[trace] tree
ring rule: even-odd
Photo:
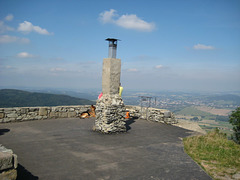
[[[233,125],[234,135],[237,143],[240,144],[240,107],[239,107],[234,111],[232,111],[231,115],[229,117],[229,122]]]

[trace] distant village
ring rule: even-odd
[[[130,94],[128,93],[127,95],[123,96],[123,98],[126,104],[137,105],[141,105],[141,103],[146,106],[156,107],[159,108],[168,109],[172,111],[177,111],[184,108],[184,107],[193,106],[204,106],[213,108],[226,109],[231,109],[233,110],[237,108],[240,104],[239,102],[240,96],[236,95],[220,95],[215,97],[215,95],[205,95],[189,93],[164,93],[161,92],[157,93],[141,93],[143,94],[135,93]],[[149,106],[149,102],[141,102],[141,96],[151,97],[150,98],[150,104]]]

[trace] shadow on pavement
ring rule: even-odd
[[[133,118],[135,117],[131,118],[126,121],[126,127],[128,132],[131,128],[130,125],[136,121],[134,120],[138,118]]]
[[[17,180],[37,180],[40,179],[36,176],[35,176],[32,174],[20,164],[18,164],[17,171]]]
[[[0,129],[0,135],[4,135],[6,133],[10,131],[10,129]]]

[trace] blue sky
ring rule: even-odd
[[[9,0],[0,0],[0,77],[1,87],[65,88],[71,89],[94,88],[101,89],[101,82],[102,60],[108,56],[108,43],[104,40],[109,37],[117,38],[123,40],[118,43],[117,58],[122,59],[122,67],[121,82],[125,89],[145,90],[218,91],[240,91],[240,0],[186,0],[182,1],[176,0],[163,1],[157,0],[138,0],[133,1],[125,0],[120,1],[106,0],[67,0],[43,0],[39,1],[23,0],[19,1]]]

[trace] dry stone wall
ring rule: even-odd
[[[90,109],[90,105],[80,105],[78,106],[66,106],[46,107],[25,107],[5,108],[0,108],[0,123],[11,122],[16,122],[32,120],[39,120],[51,118],[66,118],[79,117],[80,114]]]
[[[129,111],[131,117],[133,117],[147,120],[152,121],[164,123],[169,124],[176,124],[177,122],[173,113],[168,110],[163,109],[151,108],[136,106],[131,106],[127,105],[126,108],[127,111]]]
[[[18,122],[32,120],[40,120],[52,118],[70,118],[79,117],[81,113],[90,110],[90,106],[88,105],[81,105],[77,106],[66,106],[44,107],[26,107],[4,108],[0,108],[0,123],[14,122]],[[150,120],[151,121],[160,122],[170,124],[174,124],[178,122],[175,118],[173,113],[169,111],[164,109],[148,108],[144,107],[142,108],[139,106],[132,106],[126,105],[124,111],[120,107],[121,111],[121,116],[124,116],[126,111],[130,111],[130,116],[133,117]],[[101,109],[96,109],[96,111],[100,111],[103,109],[99,108]],[[119,107],[119,104],[118,106],[115,107]],[[109,113],[108,111],[107,114]]]

